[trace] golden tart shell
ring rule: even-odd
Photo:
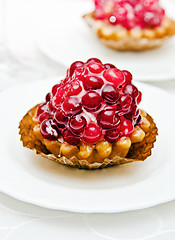
[[[129,151],[126,157],[120,157],[116,155],[112,159],[106,158],[101,162],[96,162],[94,161],[90,163],[85,159],[80,159],[76,156],[68,158],[64,156],[54,155],[49,151],[44,143],[45,139],[40,135],[36,135],[33,129],[38,125],[38,122],[34,120],[34,116],[35,116],[38,105],[36,106],[29,110],[20,122],[19,127],[20,131],[19,132],[21,136],[21,141],[23,142],[23,146],[33,150],[38,154],[46,158],[60,163],[66,165],[83,169],[96,169],[108,167],[115,165],[118,165],[138,161],[144,161],[147,157],[151,155],[151,149],[153,148],[156,137],[158,130],[151,116],[150,117],[147,113],[146,117],[150,124],[149,130],[145,134],[143,141],[136,143],[132,143]],[[61,143],[56,140],[58,148],[61,147]]]

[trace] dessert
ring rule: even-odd
[[[103,64],[98,58],[91,58],[85,63],[78,61],[73,63],[67,71],[65,79],[53,86],[51,92],[46,95],[45,102],[37,105],[28,111],[19,124],[21,139],[23,146],[35,150],[37,154],[60,163],[74,167],[89,169],[95,169],[137,161],[143,161],[149,156],[156,140],[157,128],[151,116],[144,111],[139,109],[138,106],[141,101],[142,95],[140,91],[132,84],[132,77],[131,73],[125,70],[121,71],[112,64]]]
[[[161,46],[166,40],[175,34],[175,23],[172,19],[168,18],[165,14],[165,10],[159,6],[159,0],[94,0],[95,4],[95,10],[90,13],[85,15],[84,18],[88,24],[96,33],[100,41],[107,46],[114,49],[119,50],[130,50],[137,51],[149,49]]]

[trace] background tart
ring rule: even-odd
[[[102,1],[98,0],[95,3],[95,10],[91,13],[85,15],[84,18],[88,24],[95,32],[100,41],[107,46],[114,49],[119,50],[132,50],[137,51],[149,49],[161,46],[166,40],[175,34],[175,22],[171,19],[166,16],[164,11],[159,5],[158,1],[147,1],[147,7],[144,6],[144,1],[142,0],[136,1],[136,3],[129,3],[132,1],[113,1],[113,4],[110,9],[111,0]],[[131,14],[133,16],[131,20],[127,19],[127,16]],[[142,9],[136,15],[136,9]],[[121,16],[120,12],[123,12],[123,16]],[[107,9],[105,13],[105,8]]]

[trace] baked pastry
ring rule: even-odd
[[[159,4],[159,0],[94,0],[95,4],[95,10],[90,13],[85,15],[84,18],[88,24],[96,33],[100,41],[107,46],[114,49],[119,50],[130,50],[137,51],[149,49],[161,46],[166,40],[175,34],[175,22],[171,19],[166,16],[164,9],[161,8]]]
[[[73,63],[67,71],[66,78],[52,88],[51,92],[47,94],[45,102],[35,106],[24,116],[19,125],[21,138],[24,146],[34,150],[42,156],[60,163],[74,167],[89,169],[96,169],[136,161],[142,161],[151,155],[151,150],[156,140],[157,128],[151,116],[142,110],[139,110],[138,105],[141,100],[142,94],[132,83],[132,77],[131,73],[125,70],[121,71],[111,64],[103,64],[99,59],[91,58],[85,63],[78,61]]]

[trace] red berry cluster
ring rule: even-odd
[[[102,20],[106,20],[111,24],[113,25],[120,24],[124,27],[129,30],[137,26],[138,26],[142,28],[153,28],[161,25],[161,23],[164,17],[165,13],[164,9],[161,8],[159,4],[159,0],[95,0],[95,17],[98,19]]]
[[[139,125],[141,122],[140,112],[137,106],[141,100],[141,92],[131,83],[132,79],[131,73],[125,70],[121,71],[111,64],[103,64],[99,59],[91,58],[85,63],[78,61],[73,63],[67,72],[66,78],[59,83],[53,86],[51,93],[46,94],[46,102],[38,107],[37,115],[43,137],[52,140],[59,139],[61,142],[61,138],[70,144],[77,145],[82,142],[91,143],[95,143],[101,139],[105,139],[109,142],[113,143],[123,136],[128,136],[132,134],[135,125]]]

